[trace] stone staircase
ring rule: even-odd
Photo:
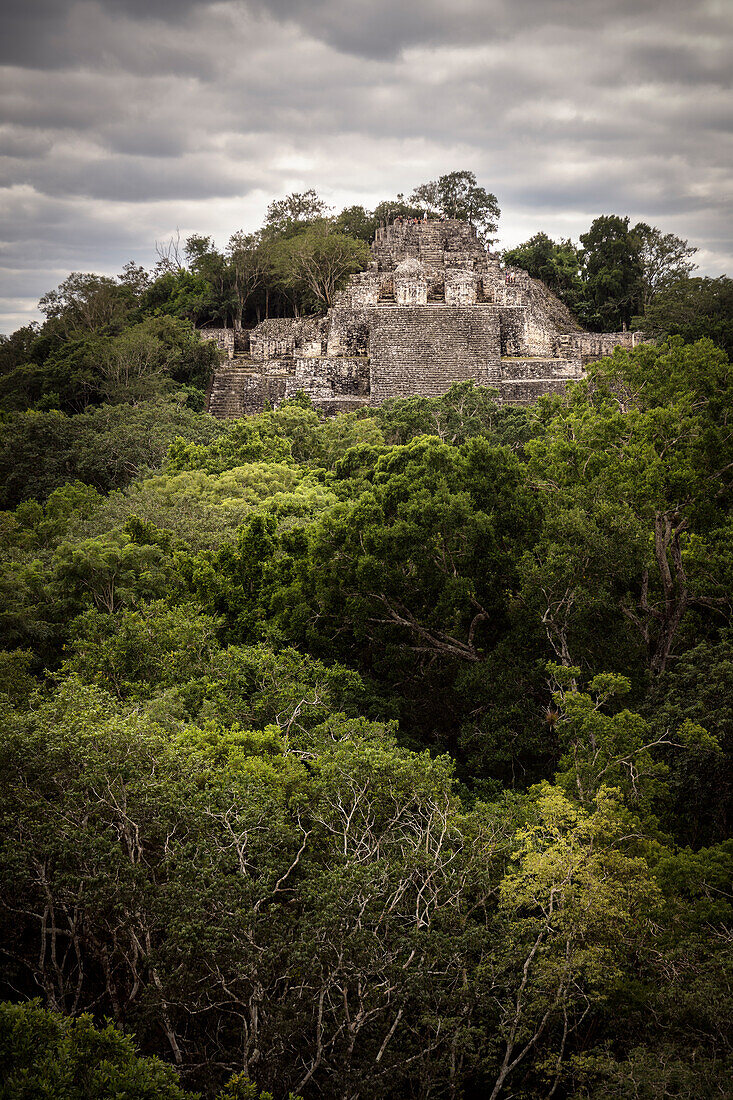
[[[419,259],[426,268],[439,268],[443,266],[444,258],[443,246],[439,228],[429,223],[424,223],[420,228],[420,238]]]
[[[259,378],[258,372],[254,370],[251,360],[238,357],[218,367],[215,371],[208,404],[208,413],[219,419],[237,418],[245,415],[245,406],[244,395],[251,388],[254,381]]]

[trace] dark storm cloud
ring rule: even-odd
[[[726,0],[663,0],[273,0],[5,0],[0,31],[3,123],[0,127],[0,199],[3,221],[7,329],[33,311],[34,300],[73,268],[118,271],[127,258],[150,262],[154,240],[176,231],[213,233],[221,243],[235,228],[256,228],[271,197],[313,186],[332,204],[373,203],[454,168],[472,168],[503,205],[503,244],[515,243],[541,228],[556,235],[577,236],[598,213],[626,213],[699,242],[701,266],[715,274],[731,263],[730,6]]]
[[[184,18],[192,9],[210,6],[197,0],[96,0],[92,3],[85,0],[4,0],[0,12],[0,64],[11,64],[37,68],[61,68],[95,60],[95,43],[83,34],[85,23],[94,25],[98,12],[106,12],[117,18],[138,21],[144,26],[155,20],[164,24]],[[141,34],[139,42],[142,52],[147,53],[147,38]]]
[[[34,165],[22,172],[24,182],[38,191],[42,189],[59,197],[79,197],[124,202],[156,202],[162,200],[190,200],[214,199],[241,194],[249,189],[248,181],[240,175],[228,179],[220,173],[212,180],[206,157],[191,157],[180,160],[169,159],[161,161],[137,157],[104,157],[83,164],[73,155],[55,157],[50,166]],[[12,162],[4,172],[0,167],[0,187],[11,185],[20,174]]]
[[[296,24],[308,33],[343,51],[371,58],[393,58],[403,49],[416,45],[463,45],[488,39],[502,41],[538,25],[554,27],[573,33],[590,28],[601,38],[606,26],[624,24],[630,29],[651,18],[661,23],[673,21],[679,15],[698,14],[698,26],[716,23],[715,19],[682,0],[611,0],[514,0],[510,3],[496,0],[399,0],[246,0],[252,9],[275,14]],[[516,59],[521,64],[521,52]]]

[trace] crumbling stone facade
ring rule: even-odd
[[[565,306],[542,284],[518,268],[502,267],[497,257],[487,252],[471,225],[457,220],[400,220],[376,232],[369,269],[351,277],[325,318],[265,320],[248,333],[229,330],[201,330],[216,341],[229,358],[215,372],[209,399],[209,412],[221,418],[249,415],[303,391],[322,409],[330,413],[411,395],[440,396],[456,381],[470,380],[496,389],[500,403],[527,404],[541,395],[562,390],[568,381],[581,378],[586,364],[611,352],[615,346],[632,346],[642,338],[638,333],[595,334],[583,332]]]

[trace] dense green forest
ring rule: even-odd
[[[0,343],[0,463],[3,483],[0,702],[0,1100],[218,1097],[220,1100],[618,1100],[729,1097],[731,1072],[731,753],[733,752],[731,281],[692,278],[689,248],[627,218],[598,218],[578,247],[539,234],[505,257],[545,279],[589,324],[641,316],[660,339],[601,361],[565,397],[548,397],[527,408],[498,407],[490,390],[456,384],[443,398],[412,398],[322,420],[303,397],[242,421],[216,422],[202,411],[216,350],[200,341],[193,322],[254,323],[264,312],[309,311],[327,303],[325,284],[294,276],[303,248],[339,282],[362,261],[367,239],[378,221],[401,208],[473,215],[487,234],[499,218],[495,200],[461,172],[370,212],[352,208],[330,216],[314,194],[271,204],[267,226],[249,241],[236,234],[223,254],[207,238],[189,238],[181,258],[171,244],[152,273],[129,264],[119,279],[76,273],[41,302],[47,318]],[[271,257],[265,275],[248,282],[235,244]]]

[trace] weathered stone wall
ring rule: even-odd
[[[379,404],[390,398],[416,395],[436,396],[445,392],[453,382],[473,379],[484,386],[500,379],[500,339],[498,314],[493,308],[425,305],[421,306],[381,306],[373,315],[370,343],[371,375],[371,404]]]
[[[369,352],[369,335],[372,317],[375,315],[377,307],[353,307],[333,310],[331,314],[326,349],[326,356],[366,356]]]
[[[209,412],[214,416],[223,419],[253,415],[262,411],[268,405],[275,407],[286,395],[287,376],[284,372],[276,376],[270,371],[260,372],[230,364],[223,364],[216,373],[209,400]]]
[[[450,269],[445,272],[444,285],[444,299],[447,305],[471,305],[477,302],[477,279],[473,272],[465,269]]]
[[[560,394],[564,393],[568,381],[573,379],[562,378],[554,379],[533,380],[527,379],[503,382],[498,388],[498,399],[500,404],[519,405],[527,405],[533,403],[541,396],[555,393]]]
[[[579,379],[582,375],[582,367],[579,360],[551,358],[547,359],[537,358],[506,358],[501,360],[501,382],[513,382],[527,380],[561,379],[566,381]]]
[[[297,389],[302,387],[305,391],[317,385],[325,387],[329,396],[341,396],[362,397],[369,396],[370,384],[370,375],[369,360],[366,356],[360,357],[325,357],[318,359],[310,358],[294,359],[295,371],[288,385]]]
[[[501,356],[551,358],[557,355],[558,344],[556,330],[548,324],[546,320],[540,313],[525,306],[501,306],[496,307],[500,317],[501,335]]]
[[[299,356],[322,356],[324,349],[323,345],[326,331],[324,319],[319,318],[313,319],[271,318],[262,322],[250,331],[250,354],[255,361],[294,355],[296,348]]]
[[[401,277],[395,274],[394,284],[395,288],[395,298],[397,305],[403,306],[412,305],[427,305],[427,280],[424,276],[405,276]]]
[[[339,307],[360,307],[376,305],[379,297],[381,280],[378,272],[369,271],[356,274],[351,278],[347,287],[336,295],[333,306]]]
[[[225,353],[230,360],[233,356],[235,351],[235,334],[234,329],[222,328],[204,328],[198,330],[201,339],[211,341],[215,343],[217,347]]]
[[[561,341],[562,345],[571,347],[576,354],[580,356],[584,365],[613,354],[614,348],[621,347],[629,349],[644,341],[644,334],[639,332],[605,333],[593,333],[579,332],[569,336],[566,340]]]

